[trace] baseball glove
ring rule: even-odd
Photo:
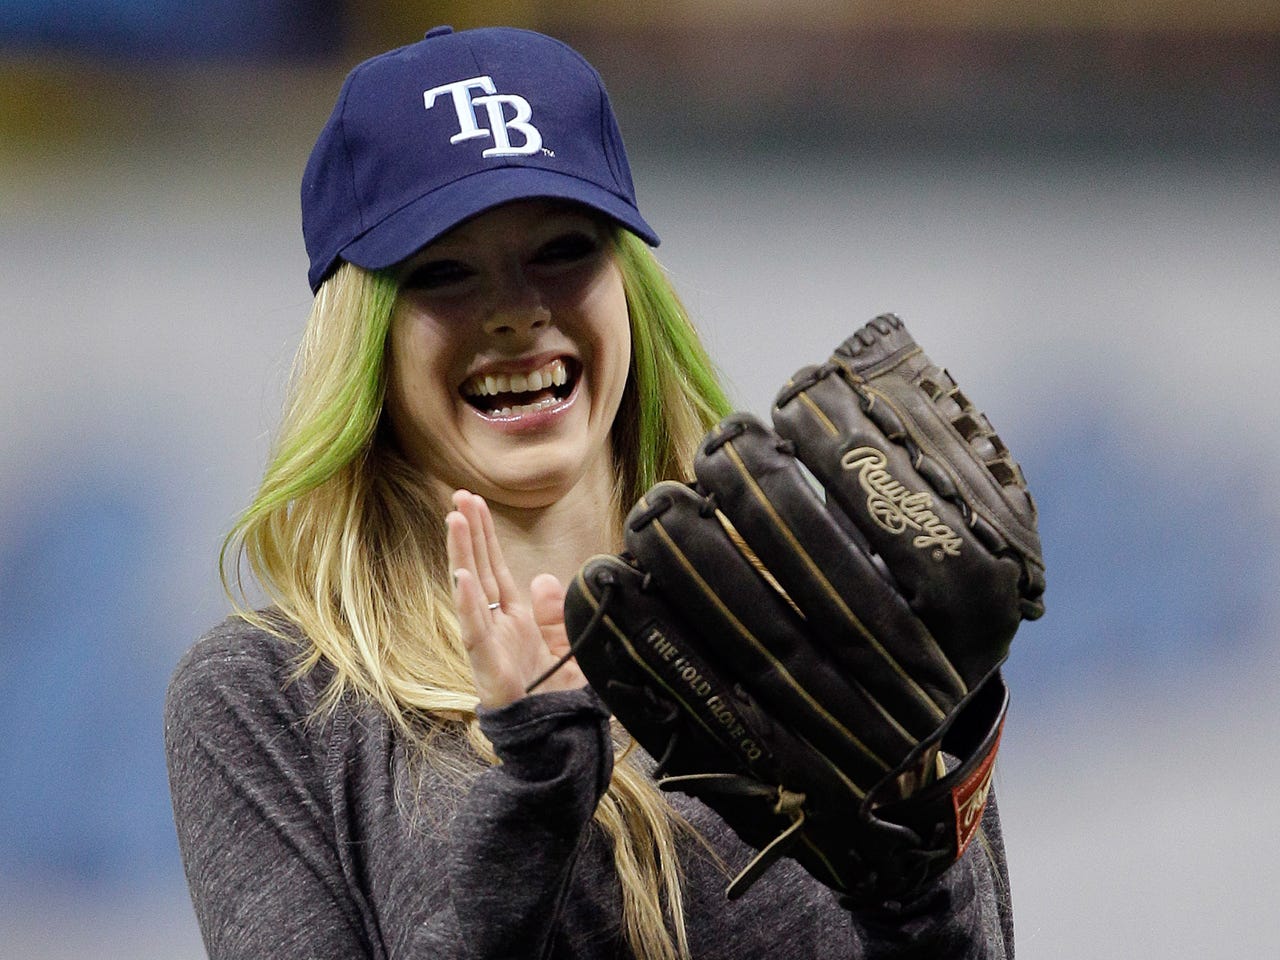
[[[876,318],[840,345],[827,363],[798,371],[774,402],[772,430],[748,414],[732,414],[710,432],[695,455],[696,483],[659,482],[635,505],[626,522],[624,554],[589,559],[568,589],[565,612],[573,653],[592,685],[635,739],[658,760],[659,786],[696,795],[760,853],[728,887],[736,898],[779,856],[788,855],[853,904],[903,898],[959,858],[980,825],[1008,699],[1000,669],[1020,621],[1041,616],[1044,575],[1034,505],[1019,469],[985,418],[915,344],[898,317]]]

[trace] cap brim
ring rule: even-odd
[[[582,203],[617,221],[655,247],[659,242],[658,236],[630,203],[611,192],[588,181],[552,171],[523,167],[507,167],[477,173],[426,194],[403,207],[363,233],[339,252],[339,257],[367,269],[384,269],[404,260],[454,227],[479,214],[506,203],[528,199],[558,199]]]

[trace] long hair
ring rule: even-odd
[[[333,672],[321,709],[352,695],[376,703],[429,762],[444,763],[430,742],[443,731],[463,731],[476,760],[445,771],[461,778],[496,757],[475,720],[478,699],[452,604],[443,531],[445,510],[396,449],[383,416],[388,331],[397,290],[391,275],[343,264],[318,292],[293,371],[285,413],[259,490],[224,541],[220,558],[223,582],[245,619],[278,632],[271,618],[250,611],[241,577],[243,560],[278,611],[306,637],[298,669],[303,674],[323,661]],[[616,526],[620,531],[625,509],[658,479],[689,477],[696,442],[730,407],[711,364],[669,280],[644,242],[619,227],[612,236],[630,315],[632,363],[613,431]],[[666,960],[688,956],[675,836],[685,826],[622,746],[610,784],[593,817],[610,840],[622,892],[623,920],[629,944],[639,957]]]

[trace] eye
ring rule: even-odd
[[[462,261],[447,259],[427,261],[416,265],[409,270],[400,282],[401,289],[428,290],[436,290],[462,282],[474,275],[474,271]]]
[[[595,236],[585,231],[573,230],[556,236],[538,248],[532,259],[533,263],[547,266],[572,265],[595,256],[601,248],[601,241]]]

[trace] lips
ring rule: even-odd
[[[466,379],[461,388],[461,393],[468,403],[484,414],[496,417],[518,416],[550,408],[570,395],[577,381],[578,369],[573,361],[566,358],[557,358],[529,372],[501,372],[478,374]]]

